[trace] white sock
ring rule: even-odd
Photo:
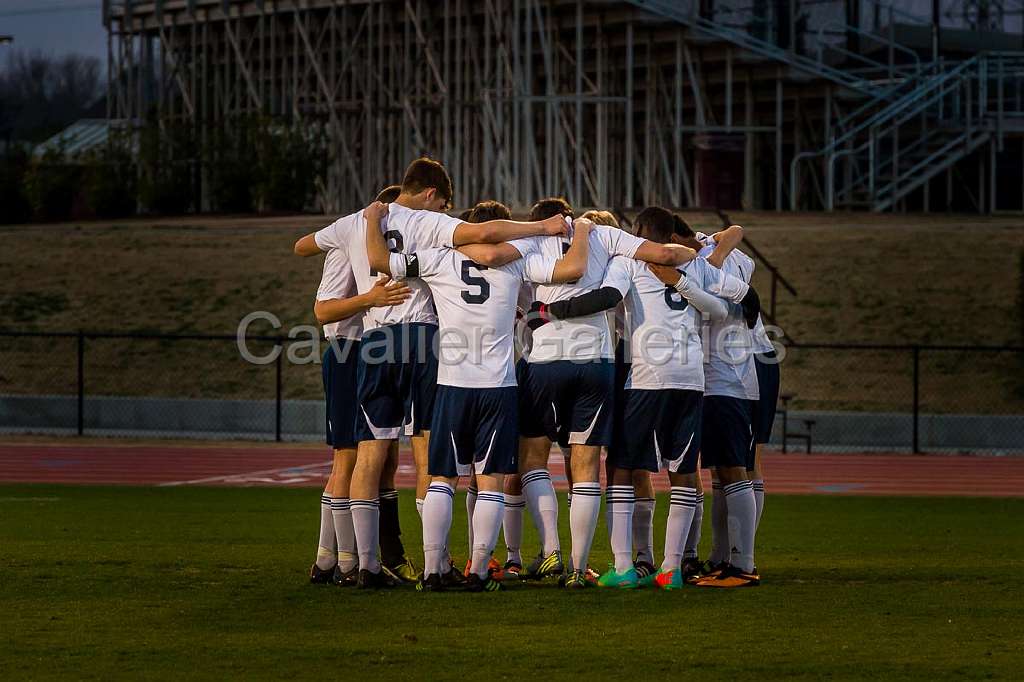
[[[574,504],[570,510],[570,527],[572,543],[572,558],[574,570],[586,570],[589,554],[598,520],[601,503],[601,491],[599,482],[575,483],[572,488],[574,499]],[[627,532],[631,532],[631,521],[627,528]]]
[[[633,536],[633,519],[635,503],[634,494],[634,489],[632,485],[609,485],[606,490],[606,522],[609,534],[611,547],[614,557],[615,571],[620,574],[633,566],[632,542]],[[576,549],[576,536],[574,531],[572,548]],[[570,519],[572,524],[573,515],[570,509]]]
[[[422,514],[424,554],[424,577],[434,574],[441,575],[446,572],[447,566],[445,562],[447,537],[452,521],[454,490],[449,484],[442,482],[430,483],[424,499]]]
[[[572,502],[572,494],[571,489],[567,494],[567,509],[571,510]]]
[[[468,542],[467,547],[471,553],[474,547],[474,521],[473,523],[474,509],[476,504],[478,492],[477,487],[469,487],[467,490],[466,500],[467,522]]]
[[[374,573],[381,571],[378,556],[379,534],[379,501],[377,497],[372,499],[350,499],[350,506],[359,559],[359,568]]]
[[[335,530],[337,545],[337,558],[339,567],[343,571],[348,571],[358,565],[358,559],[352,515],[349,498],[335,497],[332,501],[331,507]]]
[[[422,521],[422,512],[424,501],[424,499],[420,498],[416,498],[415,502],[416,510]]]
[[[333,517],[331,511],[332,498],[325,492],[321,495],[320,514],[320,529],[316,565],[322,570],[330,569],[337,564],[337,546],[335,534]]]
[[[646,497],[636,497],[632,523],[632,542],[637,554],[637,562],[646,562],[654,565],[654,554],[653,521],[655,510],[655,499]]]
[[[552,552],[560,549],[558,533],[558,503],[549,473],[545,470],[539,469],[525,473],[522,477],[522,488],[527,505],[538,531],[542,545],[543,554],[547,556]]]
[[[723,486],[728,512],[728,532],[731,564],[744,572],[752,572],[754,567],[754,550],[753,546],[756,522],[756,505],[750,480],[744,480]]]
[[[664,560],[661,567],[661,571],[679,570],[681,565],[688,532],[692,523],[696,503],[697,493],[695,488],[676,486],[672,486],[670,492],[670,505],[666,528]]]
[[[482,578],[486,578],[488,573],[488,565],[491,559],[501,526],[504,513],[504,495],[500,492],[489,492],[485,491],[478,494],[472,521],[475,542],[472,546],[472,560],[471,571]]]
[[[523,518],[523,513],[525,509],[525,499],[523,495],[513,495],[505,494],[505,507],[503,519],[504,538],[507,550],[507,561],[513,562],[522,565],[522,559],[520,550],[522,538]]]
[[[712,513],[712,546],[709,560],[714,564],[729,561],[728,516],[724,493],[720,483],[714,482],[713,486]]]
[[[763,479],[755,479],[751,481],[756,503],[756,521],[755,532],[759,526],[763,511],[764,505],[765,488]]]
[[[704,496],[702,491],[696,495],[694,513],[688,532],[685,544],[684,555],[684,559],[697,559],[701,537],[702,525],[704,510]]]

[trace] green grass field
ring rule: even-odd
[[[502,594],[420,594],[410,589],[376,593],[306,584],[305,572],[314,555],[318,492],[309,489],[101,488],[0,485],[0,666],[4,679],[145,677],[149,678],[484,679],[574,675],[580,678],[728,678],[736,676],[819,678],[1020,678],[1024,655],[1024,599],[1017,573],[1024,568],[1023,500],[770,496],[759,538],[758,563],[765,582],[760,588],[728,592],[702,590],[564,593],[554,585],[517,586]],[[416,553],[420,532],[411,500],[402,493],[407,548]],[[453,536],[456,556],[465,556],[464,506],[457,500]],[[609,553],[603,526],[598,529],[592,564],[602,566]],[[656,516],[663,525],[666,507],[662,498]],[[526,548],[536,546],[529,527]]]

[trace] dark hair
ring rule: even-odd
[[[664,208],[654,206],[643,209],[637,216],[634,223],[638,236],[643,236],[656,242],[663,243],[669,242],[674,231],[677,218],[670,212]]]
[[[531,209],[529,216],[529,221],[537,221],[546,219],[556,215],[561,215],[569,217],[574,217],[574,213],[570,204],[563,197],[550,197],[537,201]]]
[[[467,208],[460,212],[457,218],[463,222],[470,222],[470,218],[473,213],[473,208]]]
[[[395,201],[401,192],[401,185],[389,185],[379,192],[375,200],[382,203],[390,203]]]
[[[688,225],[688,223],[677,214],[673,214],[673,232],[674,234],[684,238],[695,238],[697,233]]]
[[[401,184],[401,192],[411,194],[416,194],[431,188],[435,189],[439,196],[449,202],[452,200],[453,194],[452,182],[444,166],[439,162],[425,157],[421,157],[413,161],[406,170]]]
[[[464,220],[470,223],[480,223],[492,220],[507,220],[511,219],[511,212],[509,208],[500,202],[495,200],[486,200],[478,203],[471,211],[469,217]]]

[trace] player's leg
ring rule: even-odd
[[[427,472],[428,452],[429,448],[428,437],[422,433],[418,436],[414,436],[410,438],[411,448],[416,475],[416,484],[415,491],[417,512],[421,514],[423,501],[427,488],[431,481],[431,478]]]
[[[335,470],[337,466],[337,457],[335,457],[331,472],[321,495],[320,512],[320,527],[316,559],[310,570],[310,582],[316,584],[326,584],[331,582],[337,565],[337,559],[338,549],[332,512],[333,493],[335,477]]]
[[[654,547],[653,524],[656,501],[652,476],[652,472],[642,469],[637,469],[632,472],[632,481],[635,493],[635,502],[632,526],[632,543],[637,556],[634,564],[641,579],[654,573]]]
[[[523,519],[526,504],[522,489],[521,476],[517,473],[505,477],[504,489],[505,505],[502,525],[507,553],[506,562],[503,569],[506,574],[511,574],[515,577],[521,573],[523,566],[521,551]]]
[[[764,510],[765,484],[762,466],[762,454],[764,447],[770,440],[774,423],[780,388],[780,368],[775,351],[755,356],[755,365],[758,381],[760,397],[755,408],[754,421],[755,448],[753,469],[750,473],[757,509],[757,522],[758,528]]]
[[[418,578],[418,573],[412,562],[407,558],[404,546],[401,540],[401,532],[398,493],[395,484],[395,477],[398,469],[399,455],[398,441],[393,441],[382,474],[379,493],[380,513],[380,550],[382,564],[395,578],[404,582],[415,582]]]
[[[558,362],[529,364],[519,388],[520,443],[518,468],[521,475],[523,495],[528,509],[540,536],[541,552],[526,569],[525,574],[534,579],[564,573],[558,531],[558,502],[548,469],[548,462],[552,442],[558,439],[558,426],[555,404],[558,397],[556,388],[565,371]]]
[[[699,556],[699,548],[702,532],[702,527],[704,512],[704,496],[702,480],[699,474],[695,477],[694,484],[697,494],[695,499],[694,514],[686,537],[683,557],[682,572],[684,581],[699,577],[701,570],[701,562]]]
[[[584,364],[568,363],[573,366],[575,376],[569,385],[573,388],[568,417],[570,425],[569,442],[572,452],[571,459],[573,504],[570,510],[570,529],[572,540],[572,555],[573,571],[564,583],[566,587],[574,588],[586,585],[585,572],[600,510],[601,490],[599,481],[601,449],[611,444],[614,398],[614,364],[608,360],[589,362]]]
[[[605,516],[614,563],[612,569],[602,574],[597,583],[603,587],[636,588],[638,580],[633,563],[633,547],[632,540],[634,505],[633,473],[630,469],[614,467],[609,478],[605,492],[606,512]],[[576,548],[576,540],[574,536],[574,552]]]
[[[358,571],[358,561],[357,548],[350,504],[351,479],[357,456],[357,448],[334,449],[334,480],[331,485],[332,497],[332,512],[336,537],[338,563],[334,578],[335,583],[342,586],[355,585]]]
[[[467,532],[467,548],[468,552],[472,553],[474,545],[473,540],[473,517],[478,495],[478,487],[475,473],[471,472],[466,492]],[[471,570],[472,559],[470,555],[467,559],[464,575],[468,576]]]
[[[454,495],[458,479],[457,476],[433,476],[424,497],[422,512],[424,552],[424,565],[423,578],[416,588],[422,591],[442,591],[445,587],[444,576],[450,572],[446,546],[452,520]],[[439,461],[449,453],[438,452],[436,456]]]
[[[399,325],[372,330],[364,335],[357,365],[357,405],[355,424],[355,436],[358,440],[356,463],[352,475],[350,494],[350,505],[359,557],[359,587],[391,586],[394,580],[382,572],[377,554],[379,545],[379,492],[381,477],[390,452],[391,444],[401,433],[405,419],[405,406],[402,396],[402,362],[396,351],[402,347],[404,332]]]
[[[756,524],[756,506],[751,483],[747,476],[747,463],[752,450],[751,401],[718,396],[705,398],[705,412],[713,412],[709,422],[715,426],[703,435],[712,439],[712,443],[702,442],[703,451],[713,460],[726,508],[729,555],[729,565],[716,576],[699,581],[699,586],[722,587],[737,587],[758,585],[759,581],[753,573],[754,563],[754,536]]]

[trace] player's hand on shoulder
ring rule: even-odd
[[[564,216],[559,214],[550,217],[542,221],[543,227],[543,233],[548,236],[567,236],[569,226]]]
[[[594,224],[590,219],[584,218],[577,218],[573,220],[574,233],[578,233],[589,234],[589,231],[593,228]]]
[[[378,201],[374,201],[364,209],[364,217],[368,220],[376,219],[378,221],[388,214],[389,205]]]
[[[647,266],[652,273],[662,282],[668,286],[673,287],[679,282],[680,278],[686,275],[674,267],[670,266],[648,263]]]
[[[401,304],[411,295],[412,291],[404,282],[398,281],[392,281],[387,275],[382,275],[374,284],[368,294],[373,307],[387,307]]]

